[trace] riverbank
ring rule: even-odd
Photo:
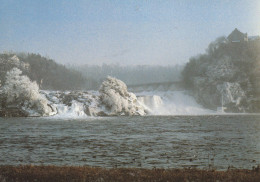
[[[6,181],[11,182],[13,181],[18,182],[30,181],[44,182],[49,181],[47,182],[68,181],[107,181],[122,181],[126,182],[139,181],[179,181],[219,181],[226,182],[237,181],[244,182],[242,181],[259,182],[260,180],[260,171],[259,166],[251,170],[243,169],[229,169],[226,171],[204,170],[198,169],[151,169],[129,168],[114,168],[110,169],[90,167],[68,166],[38,166],[26,165],[24,166],[0,166],[0,182]]]

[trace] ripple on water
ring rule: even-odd
[[[34,163],[32,164],[73,165],[86,165],[106,167],[142,167],[146,168],[159,167],[165,168],[182,167],[193,167],[206,168],[211,165],[219,169],[226,169],[230,165],[240,168],[249,168],[260,163],[260,116],[256,115],[247,115],[211,116],[159,116],[137,117],[123,117],[72,119],[68,120],[44,118],[18,118],[0,119],[0,160],[1,164],[9,164],[13,165]]]

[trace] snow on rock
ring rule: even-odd
[[[198,102],[208,108],[215,109],[223,105],[228,108],[227,111],[232,112],[245,112],[241,105],[246,98],[247,92],[241,87],[241,83],[247,86],[251,84],[247,78],[246,73],[240,73],[239,69],[235,66],[230,57],[224,56],[216,60],[212,61],[212,63],[208,65],[204,65],[205,69],[205,75],[195,76],[192,78],[193,88],[193,94]]]
[[[221,94],[223,98],[223,105],[232,105],[236,106],[241,110],[239,107],[240,104],[243,99],[246,99],[246,95],[244,90],[241,88],[240,84],[236,82],[234,83],[228,82],[224,82],[224,83],[217,85],[217,89],[220,94],[221,92]]]
[[[94,92],[80,91],[64,91],[66,92],[60,91],[41,91],[51,103],[57,107],[57,111],[59,116],[66,117],[87,116],[106,116],[106,112],[105,114],[102,107],[99,103],[98,93]]]
[[[99,91],[100,93],[100,98],[101,104],[105,105],[105,106],[109,112],[110,115],[145,115],[146,113],[145,109],[144,108],[138,101],[135,94],[132,93],[127,91],[127,87],[125,83],[120,80],[117,79],[112,77],[107,77],[107,78],[102,84]]]
[[[6,80],[5,84],[2,89],[2,92],[1,97],[3,97],[2,108],[15,108],[16,112],[18,109],[19,111],[25,113],[22,115],[27,116],[47,116],[52,115],[56,113],[56,108],[52,107],[44,96],[39,93],[39,87],[36,82],[32,82],[27,76],[21,75],[22,71],[17,68],[13,68],[13,69],[6,73]]]
[[[0,115],[7,116],[48,116],[57,114],[57,117],[107,116],[128,115],[146,115],[152,109],[159,107],[162,102],[159,96],[152,96],[152,99],[144,97],[142,101],[138,101],[136,95],[127,91],[127,87],[125,83],[115,78],[109,77],[103,82],[99,91],[55,91],[39,90],[39,87],[36,82],[32,82],[27,76],[21,75],[22,73],[18,68],[14,68],[6,74],[6,82],[2,89],[3,94],[0,94],[1,103],[0,105],[6,109],[5,113],[1,115],[1,106],[0,109]]]
[[[229,79],[233,77],[236,73],[238,71],[230,60],[230,57],[225,56],[224,58],[217,60],[213,61],[213,63],[212,64],[208,66],[206,73],[207,76],[210,80],[211,81],[222,79]]]

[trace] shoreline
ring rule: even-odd
[[[36,182],[46,181],[50,182],[55,181],[120,181],[128,182],[133,181],[193,181],[223,181],[227,182],[236,181],[248,181],[255,182],[260,181],[260,165],[250,170],[248,169],[227,169],[226,171],[208,170],[198,169],[194,168],[174,169],[168,169],[156,168],[152,169],[138,168],[104,168],[84,166],[44,166],[24,165],[16,166],[2,165],[0,168],[0,182],[5,181],[14,181],[18,182],[27,181],[38,181]]]
[[[67,119],[67,118],[78,119],[97,118],[104,118],[123,117],[175,117],[173,116],[180,117],[193,117],[212,116],[260,116],[260,113],[222,113],[224,114],[219,113],[215,113],[199,114],[181,114],[163,115],[154,115],[150,114],[142,116],[138,115],[131,116],[121,115],[115,115],[97,116],[91,116],[85,115],[87,116],[82,116],[74,117],[76,116],[70,117],[68,117],[63,115],[55,114],[57,115],[47,116],[5,116],[1,115],[1,109],[0,112],[0,119],[11,118],[42,118]]]

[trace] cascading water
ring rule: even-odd
[[[78,117],[85,117],[87,116],[84,110],[84,105],[83,104],[76,101],[72,101],[72,102],[71,106],[63,105],[65,104],[60,104],[57,106],[58,114],[57,113],[56,117],[71,117],[69,118]]]
[[[148,115],[196,115],[213,114],[217,112],[210,110],[204,108],[198,104],[192,96],[186,94],[185,91],[150,91],[146,92],[137,93],[137,103],[141,106],[146,110]],[[45,92],[48,98],[52,97],[50,100],[56,101],[53,103],[57,109],[58,114],[54,117],[62,117],[67,118],[67,117],[71,118],[78,117],[97,116],[97,115],[90,113],[96,113],[100,112],[109,113],[104,106],[100,106],[100,104],[98,100],[99,96],[98,92],[94,92],[86,94],[82,92],[78,92],[73,100],[70,101],[69,105],[63,103],[67,103],[56,95],[64,94],[64,93],[58,94],[54,94],[51,92]],[[66,93],[66,94],[70,95],[72,93]],[[89,109],[89,113],[85,112]]]
[[[153,91],[146,91],[135,93],[128,92],[127,87],[124,82],[115,78],[109,77],[102,83],[100,91],[64,91],[66,92],[59,91],[40,91],[48,100],[50,105],[57,110],[57,114],[55,117],[70,117],[102,116],[138,115],[144,116],[145,115],[195,115],[212,114],[217,112],[215,112],[204,108],[197,103],[194,98],[179,88],[169,89],[174,87],[168,86],[168,90],[153,89]]]
[[[142,92],[137,94],[138,98],[138,101],[143,103],[149,110],[151,115],[196,115],[211,114],[215,112],[204,108],[197,103],[193,97],[188,95],[183,91],[174,91],[158,92],[154,91],[156,92]]]

